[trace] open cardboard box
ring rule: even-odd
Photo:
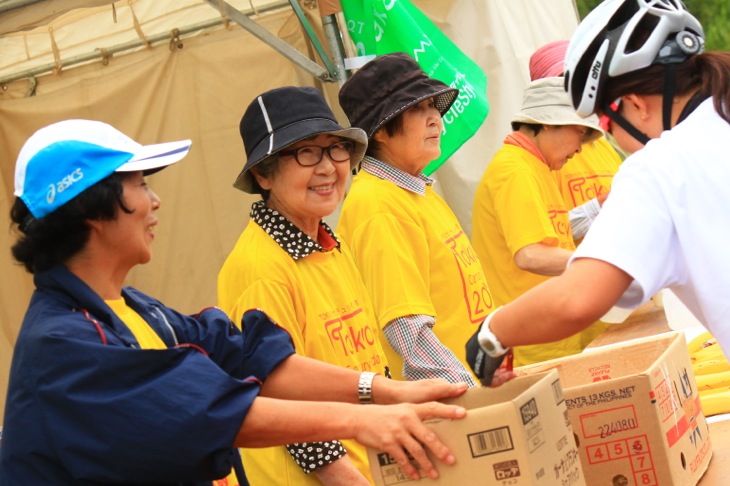
[[[474,485],[508,485],[512,486],[547,485],[581,486],[586,484],[581,467],[557,371],[515,379],[498,388],[472,388],[462,396],[445,402],[464,406],[468,411],[467,416],[459,420],[431,420],[426,423],[450,449],[458,462],[448,467],[430,455],[440,474],[439,479],[425,481],[429,485],[439,486]],[[377,486],[394,485],[413,482],[387,454],[369,448],[368,453],[373,477]]]
[[[576,355],[518,368],[517,374],[541,373],[555,368],[559,372],[570,420],[574,430],[587,483],[592,486],[612,486],[695,485],[707,469],[712,453],[707,423],[702,413],[692,367],[684,337],[681,333],[674,332],[598,348]]]

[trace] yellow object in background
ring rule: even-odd
[[[700,393],[700,401],[703,414],[707,417],[720,414],[730,413],[730,389],[725,390],[717,393]]]
[[[697,385],[700,392],[716,389],[721,389],[725,387],[730,387],[730,371],[722,371],[717,373],[712,373],[700,375],[695,375]]]
[[[712,335],[707,331],[706,331],[693,338],[688,344],[688,349],[691,356],[701,349],[708,347],[716,343],[716,341]]]
[[[730,363],[719,344],[709,332],[705,332],[688,341],[688,349],[693,367],[703,413],[706,417],[719,414],[730,413]]]

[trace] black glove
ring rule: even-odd
[[[483,386],[490,386],[496,371],[500,366],[508,353],[495,357],[490,356],[479,346],[478,337],[479,330],[466,342],[466,360]]]

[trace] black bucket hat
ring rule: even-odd
[[[416,104],[426,99],[434,98],[436,107],[443,117],[457,97],[459,90],[430,77],[423,71],[415,60],[405,53],[393,53],[380,56],[368,62],[342,85],[339,95],[340,104],[352,125],[364,129],[369,139],[380,128],[391,119]]]
[[[242,191],[253,194],[260,193],[261,189],[254,181],[250,169],[260,163],[276,156],[278,152],[301,140],[324,133],[330,133],[355,143],[355,149],[351,158],[351,167],[357,166],[364,156],[367,146],[367,137],[361,128],[345,128],[340,126],[321,93],[313,87],[295,87],[291,86],[270,90],[260,95],[248,106],[241,120],[239,127],[247,158],[246,163],[233,185]]]

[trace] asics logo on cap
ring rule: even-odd
[[[61,193],[75,183],[83,179],[84,175],[81,168],[77,168],[72,172],[64,177],[58,182],[54,184],[50,184],[48,191],[46,195],[46,199],[47,203],[51,204],[55,199],[56,193]]]
[[[55,186],[54,184],[50,184],[49,187],[46,197],[46,201],[48,204],[52,204],[54,202],[56,193]]]

